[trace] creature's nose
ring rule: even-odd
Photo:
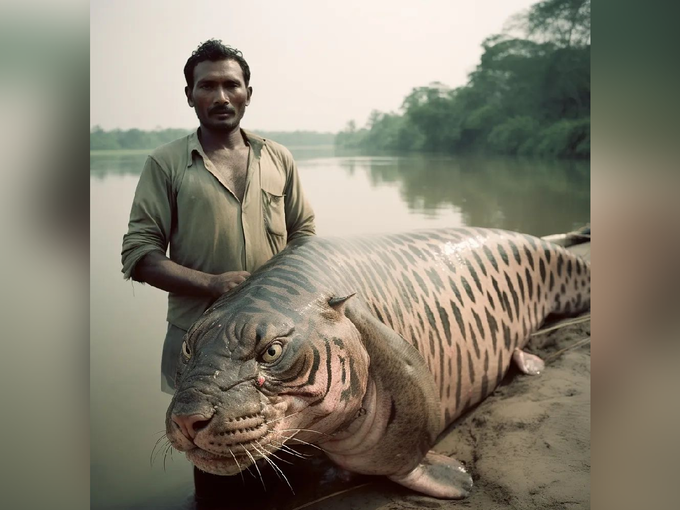
[[[193,441],[199,431],[204,428],[209,424],[211,417],[207,417],[202,414],[179,415],[173,413],[171,416],[172,421],[176,423],[185,437]]]

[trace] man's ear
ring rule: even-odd
[[[253,90],[251,86],[250,85],[247,89],[247,95],[246,106],[249,106],[252,95]]]
[[[194,106],[194,104],[191,91],[188,86],[185,86],[185,94],[187,98],[188,105],[193,108]]]

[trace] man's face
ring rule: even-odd
[[[230,131],[238,127],[251,98],[252,88],[245,85],[242,69],[235,60],[221,60],[216,62],[210,61],[202,61],[193,69],[194,85],[192,89],[185,88],[189,106],[193,107],[202,126],[208,129]]]

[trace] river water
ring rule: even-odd
[[[175,508],[189,508],[193,489],[192,466],[177,452],[165,459],[162,450],[152,462],[151,453],[164,428],[164,416],[171,397],[159,390],[160,353],[165,332],[166,293],[151,287],[123,281],[121,270],[120,251],[137,180],[145,159],[145,154],[112,153],[91,155],[91,505],[96,510]],[[502,228],[540,236],[573,230],[590,222],[590,170],[588,162],[541,161],[510,158],[457,157],[424,155],[392,156],[363,156],[340,152],[330,148],[290,148],[297,161],[303,185],[316,214],[318,235],[342,235],[358,233],[398,232],[431,227],[476,226]]]

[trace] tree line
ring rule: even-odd
[[[404,99],[400,112],[372,112],[365,126],[359,129],[353,120],[335,138],[338,147],[377,150],[449,152],[454,153],[472,152],[565,158],[588,158],[590,154],[590,0],[544,0],[534,4],[527,12],[512,16],[502,33],[488,37],[483,43],[483,55],[475,70],[470,74],[466,85],[452,89],[439,82],[416,88]]]
[[[117,129],[107,131],[96,125],[90,132],[90,150],[150,150],[189,134],[194,129],[158,129],[150,131],[135,129],[123,130]],[[270,139],[288,146],[333,145],[336,134],[307,131],[279,132],[253,131],[264,138]]]

